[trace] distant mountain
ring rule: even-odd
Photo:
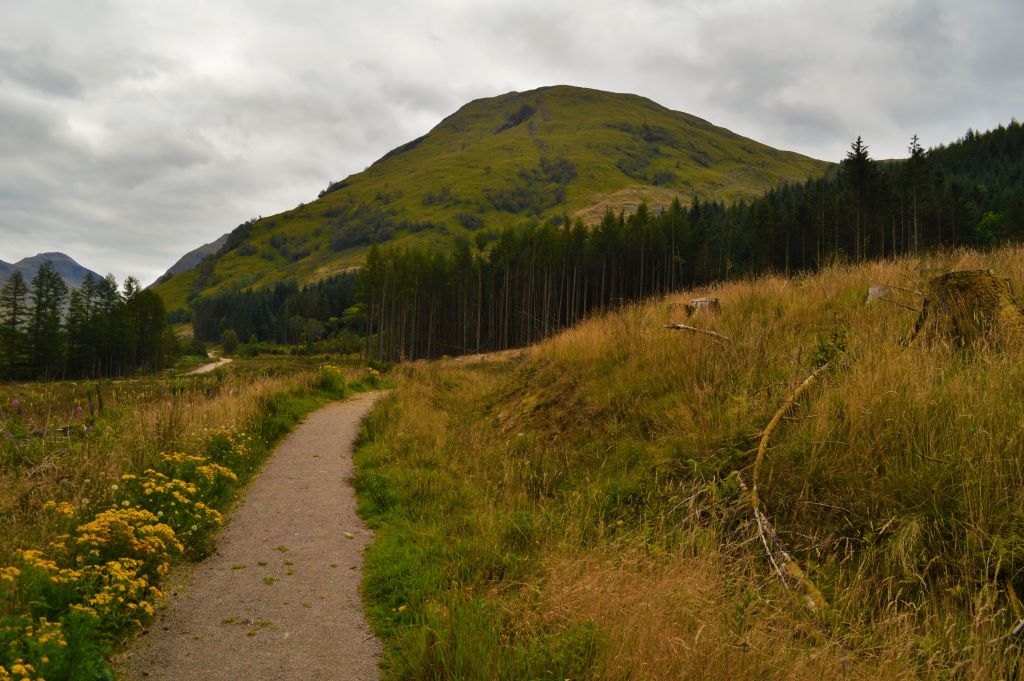
[[[24,258],[12,264],[0,261],[0,285],[6,282],[10,275],[16,270],[21,272],[27,283],[30,283],[41,265],[48,260],[52,262],[56,270],[70,288],[79,288],[86,276],[91,271],[78,263],[69,256],[59,252],[47,252]],[[97,272],[91,272],[95,277],[102,278]]]
[[[214,241],[203,245],[184,255],[159,278],[154,283],[154,285],[159,284],[167,280],[174,275],[190,270],[198,266],[204,257],[214,254],[227,242],[230,234],[225,234]]]
[[[314,201],[277,215],[251,221],[234,230],[215,257],[192,269],[171,276],[154,287],[170,310],[184,308],[192,297],[224,290],[264,286],[288,278],[307,284],[361,264],[370,245],[381,243],[428,243],[444,248],[461,234],[486,243],[488,234],[504,227],[571,218],[595,225],[607,209],[633,211],[643,201],[655,209],[678,199],[688,205],[693,199],[725,201],[760,196],[765,190],[823,174],[830,164],[795,153],[777,150],[686,113],[673,111],[643,97],[568,86],[555,86],[472,101],[442,121],[428,133],[389,152],[364,171],[330,184]]]

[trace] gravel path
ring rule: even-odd
[[[196,375],[208,373],[213,371],[221,366],[234,361],[230,358],[220,358],[215,361],[207,364],[202,365],[191,371],[186,375]]]
[[[380,393],[358,395],[315,412],[280,444],[231,517],[219,539],[216,552],[170,586],[169,606],[117,661],[118,679],[284,680],[289,679],[350,680],[377,679],[381,643],[370,632],[362,610],[358,590],[363,549],[372,537],[356,514],[354,493],[347,480],[352,476],[351,447],[361,421]]]

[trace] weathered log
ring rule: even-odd
[[[1024,316],[1014,300],[1008,279],[996,275],[990,270],[952,271],[929,281],[922,310],[905,342],[948,343],[958,347],[965,347],[981,342],[997,345],[1017,345],[1024,339]]]
[[[752,471],[752,483],[749,496],[753,513],[758,529],[759,536],[774,570],[784,584],[789,588],[791,580],[803,592],[808,606],[811,610],[821,611],[828,609],[828,603],[821,592],[809,577],[801,568],[795,559],[779,538],[771,522],[763,510],[760,496],[759,483],[761,471],[767,454],[770,438],[784,418],[795,406],[798,400],[829,367],[830,363],[826,362],[809,375],[780,407],[769,422],[762,433]]]

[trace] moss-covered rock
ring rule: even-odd
[[[933,279],[928,283],[923,308],[907,342],[942,342],[964,347],[983,341],[994,345],[1019,344],[1024,337],[1024,317],[1014,300],[1008,279],[998,276],[990,270],[968,270],[949,272]]]

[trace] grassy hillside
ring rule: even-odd
[[[189,294],[209,293],[232,287],[262,286],[287,276],[303,283],[319,279],[361,262],[368,245],[385,241],[448,243],[453,235],[570,215],[594,223],[608,207],[630,210],[643,201],[655,206],[669,204],[675,197],[730,200],[758,194],[785,181],[799,181],[822,173],[828,164],[798,154],[776,150],[685,113],[672,111],[640,96],[558,86],[473,101],[444,120],[426,135],[388,153],[365,171],[333,184],[315,202],[244,225],[235,231],[220,256],[191,274],[179,275],[155,287],[171,310],[185,307]]]
[[[593,319],[530,349],[473,363],[469,360],[407,364],[403,383],[368,423],[357,458],[356,484],[363,512],[378,528],[364,583],[374,625],[387,639],[387,678],[821,679],[1020,678],[1019,639],[1002,637],[1022,616],[1018,596],[1024,589],[1024,470],[1020,455],[1022,351],[897,344],[916,319],[913,312],[882,302],[863,304],[868,286],[885,282],[915,289],[930,277],[951,269],[992,268],[1024,291],[1024,250],[1015,247],[984,254],[963,251],[827,271],[802,278],[763,277],[649,302]],[[773,437],[760,482],[760,498],[776,530],[830,604],[824,611],[810,612],[799,594],[782,586],[768,564],[750,509],[751,470],[760,433],[794,388],[826,357],[835,361]],[[731,344],[662,328],[681,318],[679,303],[703,293],[721,297],[722,315],[692,321],[732,338]],[[901,303],[919,307],[916,296],[895,292]]]

